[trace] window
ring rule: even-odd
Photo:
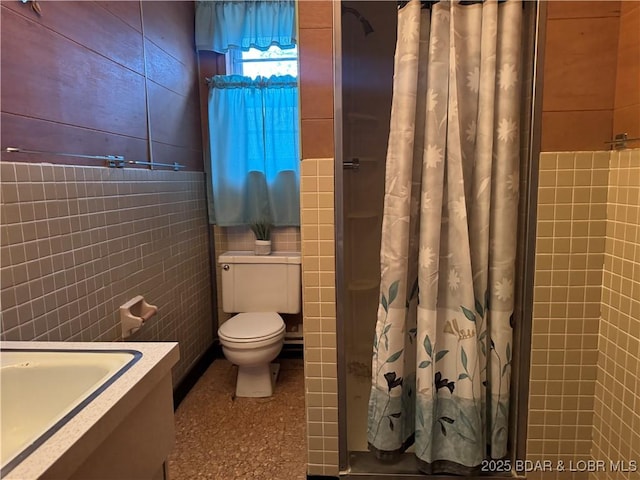
[[[211,222],[223,226],[247,225],[266,218],[275,226],[299,226],[299,163],[298,66],[298,51],[296,47],[296,0],[245,0],[241,1],[196,1],[195,41],[197,50],[211,50],[226,56],[226,75],[215,75],[209,80],[209,98],[208,115],[210,146],[206,170],[210,179],[209,190],[209,208]]]
[[[242,51],[231,47],[226,55],[227,73],[232,74],[241,75],[253,78],[260,76],[269,77],[273,75],[290,75],[297,78],[298,72],[298,51],[297,46],[290,49],[281,49],[276,46],[271,46],[268,50],[263,51],[253,48],[248,51]]]
[[[283,49],[272,46],[267,51],[230,49],[226,55],[228,75],[217,75],[210,79],[209,114],[212,201],[209,208],[219,226],[247,225],[262,220],[267,220],[275,226],[299,226],[299,126],[297,72],[297,48]]]

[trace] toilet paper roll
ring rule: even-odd
[[[152,308],[143,313],[140,317],[143,323],[147,321],[156,314],[158,310],[157,307],[153,306]]]

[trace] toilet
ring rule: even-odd
[[[234,251],[224,253],[218,257],[218,262],[221,266],[221,282],[223,311],[236,314],[221,325],[217,332],[225,357],[238,367],[236,390],[236,397],[268,397],[272,395],[277,373],[277,365],[271,365],[271,361],[277,357],[283,346],[285,334],[285,324],[279,313],[299,313],[301,306],[301,258],[299,252],[275,252],[270,255],[255,256],[252,252]]]

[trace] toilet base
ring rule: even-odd
[[[274,363],[255,366],[239,366],[237,376],[235,397],[267,397],[272,396],[275,384],[279,371],[280,365]]]

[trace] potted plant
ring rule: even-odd
[[[250,227],[256,237],[254,251],[255,255],[269,255],[271,252],[271,223],[266,220],[260,220],[251,224]]]

